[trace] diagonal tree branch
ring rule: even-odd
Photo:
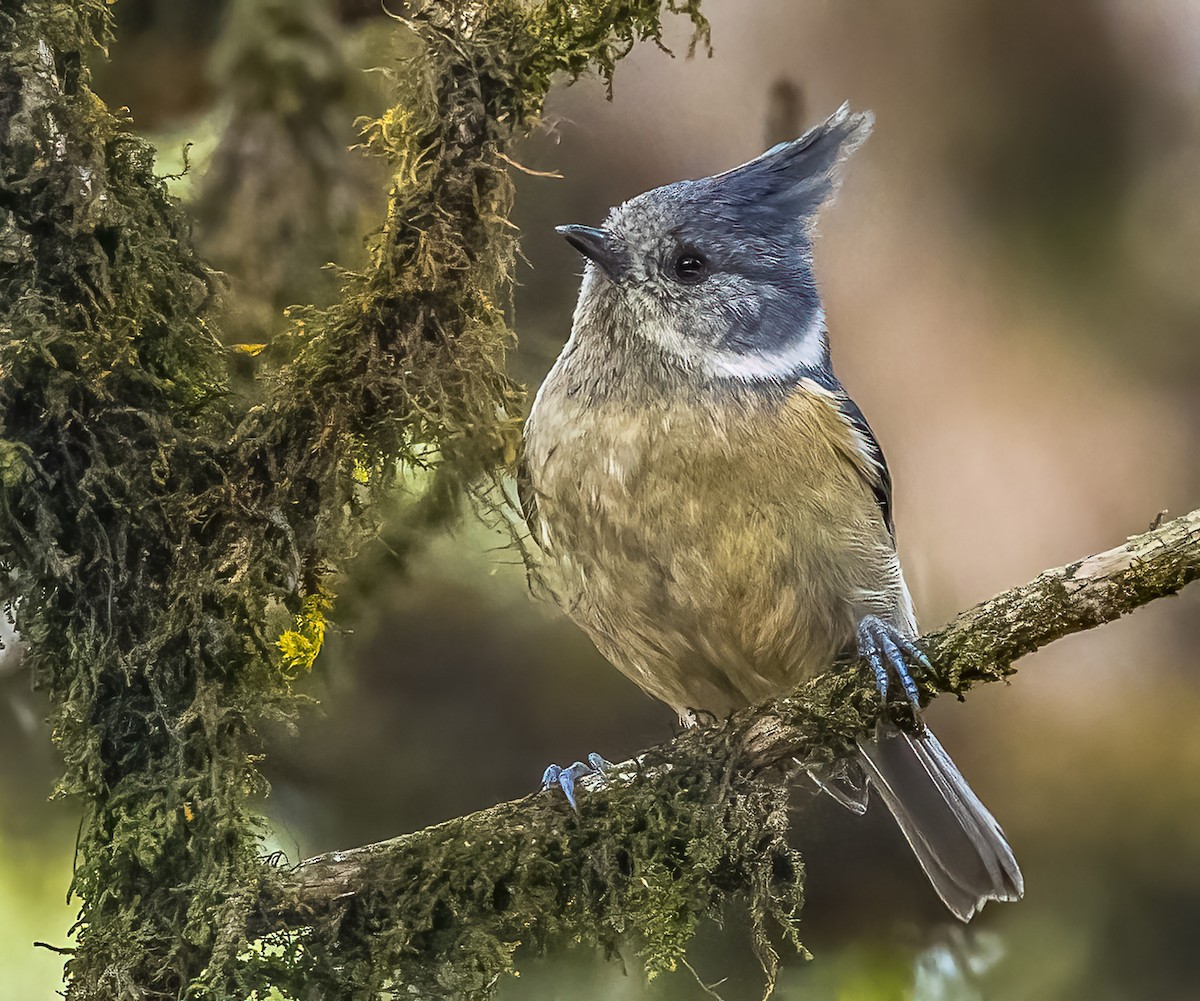
[[[648,937],[631,886],[672,907],[681,882],[702,904],[734,889],[748,889],[755,921],[771,913],[793,932],[803,874],[782,844],[781,815],[774,799],[764,805],[764,787],[780,787],[768,774],[782,766],[827,764],[841,759],[886,710],[903,721],[902,706],[881,706],[867,671],[843,666],[802,685],[788,696],[747,708],[719,726],[692,730],[619,766],[607,779],[588,778],[577,818],[560,798],[535,794],[370,846],[317,856],[266,881],[256,931],[301,925],[385,928],[404,920],[408,964],[435,963],[463,928],[491,936],[509,952],[522,942],[542,943],[564,931],[580,937],[580,925],[593,921],[601,944],[629,929]],[[1128,540],[1126,544],[1057,569],[973,607],[922,640],[936,667],[918,680],[926,702],[942,692],[960,696],[975,683],[1003,680],[1014,672],[1013,662],[1063,636],[1109,622],[1200,577],[1200,515],[1200,509]],[[697,833],[696,817],[714,820],[713,810],[730,829]],[[771,859],[769,875],[747,862],[742,852],[757,852]],[[776,958],[762,929],[760,951],[770,978]],[[669,874],[666,888],[654,886],[654,875],[665,865]],[[659,955],[650,945],[648,953],[670,967],[681,954]],[[765,825],[754,838],[737,826],[742,822]],[[693,892],[707,881],[709,895]]]

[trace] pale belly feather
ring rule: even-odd
[[[836,440],[802,424],[822,423],[821,432],[845,434],[831,410],[820,400],[767,413],[695,414],[664,408],[635,414],[598,411],[584,414],[559,407],[547,422],[540,416],[527,431],[529,464],[552,591],[561,607],[588,633],[603,654],[644,689],[681,713],[702,709],[719,715],[790,687],[826,667],[853,638],[856,620],[869,611],[891,620],[903,615],[907,600],[891,540],[866,483],[837,446],[798,447],[798,443]]]

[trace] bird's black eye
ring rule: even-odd
[[[671,271],[676,280],[686,284],[695,284],[703,280],[708,274],[708,265],[703,255],[693,250],[683,250],[676,254],[671,264]]]

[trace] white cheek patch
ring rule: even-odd
[[[819,368],[826,359],[825,312],[820,307],[815,311],[799,336],[778,350],[740,352],[708,346],[703,331],[683,325],[652,299],[631,295],[625,300],[639,336],[679,362],[684,369],[698,373],[705,378],[729,378],[747,382],[786,378],[801,370]]]
[[[746,381],[755,381],[790,375],[800,369],[814,369],[822,364],[825,354],[825,315],[823,309],[817,309],[801,335],[781,349],[767,352],[738,353],[723,349],[716,349],[708,353],[702,364],[708,376],[730,378]]]

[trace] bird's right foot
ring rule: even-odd
[[[881,698],[886,700],[890,685],[889,673],[900,681],[906,697],[918,719],[921,707],[919,690],[910,672],[908,664],[913,663],[931,671],[932,667],[926,655],[913,641],[894,626],[873,615],[867,615],[858,623],[857,642],[859,656],[865,658],[872,668]]]

